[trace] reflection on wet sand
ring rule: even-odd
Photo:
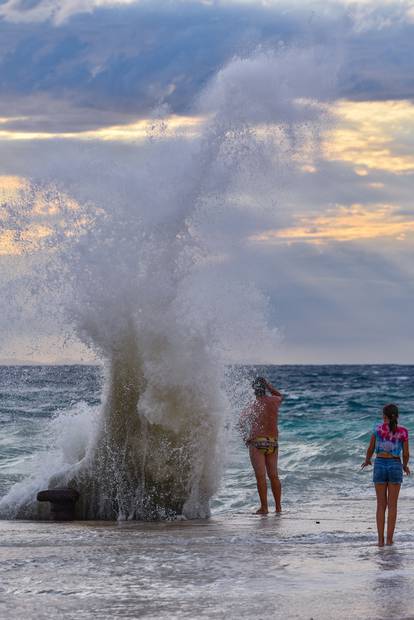
[[[404,543],[400,543],[399,546],[395,545],[378,550],[378,552],[375,556],[375,564],[376,572],[373,585],[373,603],[376,613],[376,618],[404,618],[408,617],[413,608],[412,605],[412,570],[413,566],[412,559],[412,550],[404,548]]]

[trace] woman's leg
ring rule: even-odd
[[[266,472],[265,455],[252,445],[249,448],[250,459],[256,476],[257,487],[261,505],[256,514],[268,514],[267,491]]]
[[[401,485],[397,484],[389,483],[388,486],[388,507],[387,530],[387,545],[392,545],[397,516],[397,503]]]
[[[265,461],[267,473],[271,484],[272,493],[274,498],[277,513],[280,513],[282,509],[281,506],[281,484],[278,475],[277,463],[278,457],[278,450],[273,454],[265,456]]]
[[[387,483],[376,483],[375,485],[377,500],[377,504],[376,519],[378,535],[378,546],[384,546],[384,537],[385,517],[385,513],[387,505]]]

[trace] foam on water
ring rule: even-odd
[[[197,112],[206,118],[200,137],[190,141],[179,138],[166,141],[162,126],[155,123],[156,130],[139,156],[114,161],[94,150],[78,151],[72,159],[54,157],[45,168],[32,161],[35,191],[26,189],[13,220],[17,237],[24,239],[33,222],[49,231],[43,244],[39,241],[36,282],[50,304],[51,297],[65,327],[107,364],[105,389],[99,411],[82,404],[55,418],[51,431],[56,439],[49,453],[30,463],[35,475],[11,490],[0,504],[1,515],[33,518],[44,515],[33,499],[40,487],[74,486],[82,492],[77,516],[92,519],[148,519],[183,514],[189,518],[209,516],[209,500],[218,488],[222,463],[220,446],[225,437],[224,424],[230,401],[223,387],[226,363],[235,356],[245,360],[256,349],[263,359],[275,350],[277,333],[268,327],[266,299],[227,264],[228,247],[221,231],[257,209],[274,208],[275,192],[288,165],[300,155],[302,148],[318,148],[318,131],[324,112],[314,99],[326,96],[325,79],[329,74],[314,50],[291,50],[277,54],[261,52],[248,59],[235,59],[216,76],[206,88],[197,105]],[[246,384],[231,393],[234,402],[242,400]]]

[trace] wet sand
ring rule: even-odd
[[[0,521],[1,571],[0,594],[0,617],[14,619],[87,618],[276,618],[325,620],[354,618],[407,620],[414,617],[412,594],[414,590],[414,536],[410,530],[408,501],[403,509],[395,546],[378,550],[372,517],[373,501],[340,503],[309,510],[304,514],[292,510],[280,516],[259,517],[248,513],[233,514],[204,521],[184,521],[153,523],[131,523],[76,522],[67,523]],[[363,520],[361,513],[370,512]]]

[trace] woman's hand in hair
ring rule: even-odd
[[[282,398],[283,398],[283,396],[281,392],[272,386],[268,381],[264,380],[267,390],[274,396],[278,396]]]

